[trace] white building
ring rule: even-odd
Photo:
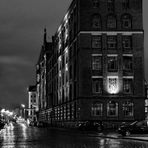
[[[37,121],[37,116],[36,112],[38,111],[38,99],[37,95],[36,86],[29,86],[28,91],[28,98],[29,96],[28,102],[29,100],[28,105],[28,116],[30,121]]]

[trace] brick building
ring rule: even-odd
[[[48,94],[46,97],[47,108],[48,120],[52,120],[52,124],[65,125],[70,126],[75,124],[80,121],[93,120],[102,121],[105,123],[117,123],[125,121],[141,120],[145,118],[144,107],[145,99],[144,76],[144,36],[142,14],[142,0],[73,0],[68,10],[52,40],[53,50],[51,50],[51,55],[47,60],[47,64],[48,66],[46,83],[48,87]]]

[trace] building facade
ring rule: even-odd
[[[28,102],[28,110],[27,108],[28,112],[28,117],[30,122],[31,121],[36,122],[37,120],[37,113],[39,109],[38,107],[39,105],[38,99],[37,95],[36,86],[29,86],[28,89],[28,99],[29,97]]]
[[[144,36],[142,14],[142,0],[73,0],[67,12],[53,38],[52,43],[53,49],[47,63],[48,71],[47,69],[46,82],[48,95],[46,97],[46,105],[48,102],[48,108],[50,112],[48,115],[48,120],[51,120],[54,125],[74,126],[78,122],[91,120],[98,121],[102,121],[106,124],[111,123],[112,125],[127,121],[141,120],[145,118],[145,113],[144,109],[145,101],[144,72]]]

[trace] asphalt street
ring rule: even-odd
[[[113,138],[106,138],[99,133],[79,131],[63,129],[49,128],[44,128],[30,127],[23,123],[18,123],[20,124],[11,124],[7,126],[6,127],[6,128],[0,131],[0,148],[148,148],[148,142],[144,141],[133,140],[129,139],[125,139],[120,136],[118,138],[118,134],[115,138],[113,134],[109,135]]]

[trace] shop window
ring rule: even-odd
[[[126,94],[132,94],[133,92],[133,79],[129,79],[127,78],[125,79],[124,77],[123,82],[123,92]]]
[[[102,57],[100,56],[92,56],[92,70],[100,70],[101,72],[102,68]]]
[[[102,116],[103,108],[103,104],[101,103],[96,103],[92,104],[92,109],[91,107],[92,115],[93,116]]]
[[[109,15],[107,18],[107,28],[110,29],[115,29],[116,27],[116,17],[113,15]]]
[[[118,70],[118,63],[117,56],[109,56],[107,59],[108,68],[108,72],[117,72]]]
[[[122,14],[121,20],[122,24],[122,28],[125,29],[131,29],[132,27],[132,19],[130,15],[128,14],[124,14],[123,16]]]
[[[107,105],[107,116],[114,117],[114,116],[118,116],[118,103],[114,101],[110,101]]]
[[[133,109],[134,105],[132,102],[128,101],[127,101],[125,102],[124,102],[122,107],[123,109],[123,113],[125,117],[133,117],[134,111],[134,107]]]
[[[102,45],[102,43],[101,36],[92,36],[92,48],[97,49],[95,48],[101,49]]]
[[[94,14],[92,20],[92,28],[95,29],[101,29],[101,19],[99,14]]]
[[[92,82],[92,90],[93,94],[102,94],[103,82],[103,80],[101,79],[93,79]]]

